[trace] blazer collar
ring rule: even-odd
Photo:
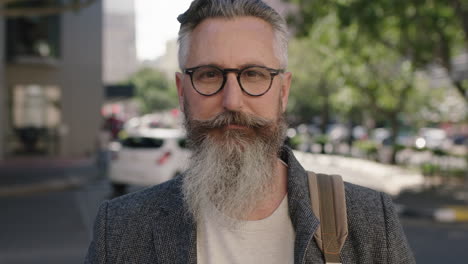
[[[288,166],[288,187],[287,185],[288,195],[289,213],[295,230],[296,236],[294,248],[295,250],[295,263],[303,263],[305,256],[306,250],[309,246],[314,245],[313,241],[313,236],[319,225],[319,219],[313,214],[309,193],[308,176],[306,171],[296,159],[292,151],[289,147],[283,147],[281,153],[280,157]]]

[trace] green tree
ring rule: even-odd
[[[372,1],[364,0],[284,0],[286,1],[296,3],[299,7],[294,15],[288,20],[295,25],[299,35],[307,35],[313,25],[331,13],[336,13],[340,22],[340,27],[345,28],[356,26],[358,33],[356,37],[365,39],[373,43],[378,43],[385,46],[410,61],[413,66],[420,69],[430,64],[436,64],[445,68],[452,82],[464,99],[468,101],[468,82],[454,72],[452,61],[455,56],[468,49],[468,1],[462,0],[376,0]]]
[[[177,93],[175,85],[171,82],[168,79],[162,72],[149,68],[143,68],[134,74],[128,81],[135,86],[136,92],[136,98],[141,105],[141,109],[143,113],[150,113],[155,111],[171,109],[172,108],[177,107]]]
[[[338,46],[336,34],[335,20],[331,17],[325,19],[313,29],[307,38],[294,39],[290,45],[290,58],[289,67],[293,74],[293,80],[288,111],[290,115],[296,117],[296,122],[310,122],[313,117],[320,117],[320,127],[323,134],[325,134],[327,126],[332,116],[334,111],[331,99],[333,95],[339,87],[339,74],[337,65],[339,61]]]
[[[411,114],[408,110],[412,98],[417,97],[416,90],[416,71],[410,60],[405,59],[383,45],[366,45],[363,43],[358,45],[347,54],[346,62],[341,65],[342,73],[346,80],[347,85],[356,92],[360,96],[359,103],[370,110],[375,119],[380,118],[384,118],[387,122],[391,130],[390,140],[392,149],[390,162],[394,165],[397,150],[396,143],[396,139],[400,129],[402,115]]]
[[[346,121],[349,125],[356,124],[361,119],[362,105],[359,103],[360,97],[353,94],[346,94],[346,91],[350,91],[347,87],[341,71],[341,65],[345,59],[346,50],[342,48],[339,35],[343,34],[338,27],[336,16],[332,14],[319,21],[310,31],[306,37],[293,39],[290,44],[290,63],[289,67],[293,74],[293,82],[290,97],[289,109],[289,114],[295,117],[297,122],[304,122],[308,123],[312,121],[320,120],[320,128],[322,135],[326,134],[328,125],[333,121],[337,120]],[[320,140],[323,152],[324,140]],[[348,143],[352,144],[351,139]],[[352,97],[346,95],[353,95]]]
[[[418,74],[411,60],[401,57],[399,53],[383,44],[373,43],[362,37],[356,37],[359,33],[358,27],[352,26],[340,30],[337,18],[333,13],[316,22],[306,36],[292,41],[290,51],[291,57],[290,68],[294,75],[294,81],[291,93],[291,108],[296,109],[290,111],[304,118],[313,113],[321,116],[323,133],[328,123],[330,113],[352,124],[357,123],[363,114],[370,116],[375,120],[384,120],[391,129],[391,135],[392,149],[391,162],[394,163],[397,149],[396,144],[396,138],[400,130],[401,121],[404,117],[413,115],[414,108],[423,106],[426,102],[419,100],[412,100],[420,97],[417,83],[424,84]]]

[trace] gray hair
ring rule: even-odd
[[[285,20],[271,7],[260,0],[194,0],[186,12],[178,16],[178,20],[181,24],[178,36],[179,47],[178,56],[179,67],[183,69],[187,60],[190,42],[190,35],[194,28],[204,20],[208,18],[221,17],[229,19],[244,16],[251,16],[259,18],[270,24],[274,31],[275,37],[274,50],[280,62],[280,68],[286,68],[288,60],[288,32]]]

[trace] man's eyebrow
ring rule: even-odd
[[[239,66],[239,68],[243,68],[253,66],[259,66],[266,67],[266,65],[264,63],[256,62],[257,63],[253,62],[251,63],[246,63]]]
[[[185,67],[187,68],[185,69],[196,68],[204,66],[212,66],[220,68],[224,68],[220,65],[215,63],[200,63],[193,66],[189,67]]]
[[[236,67],[240,69],[252,66],[260,66],[265,67],[267,66],[263,63],[257,62],[250,62],[242,64]],[[223,69],[227,68],[231,68],[229,67],[224,67],[223,65],[216,63],[202,63],[200,64],[195,65],[197,66],[190,67],[188,68],[193,68],[203,66],[212,66]]]

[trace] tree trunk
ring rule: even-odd
[[[465,45],[468,50],[468,6],[465,1],[465,5],[464,3],[463,5],[461,0],[452,0],[452,4],[458,17],[460,20],[462,27],[463,32],[464,30],[465,38]]]
[[[327,128],[329,121],[329,112],[330,106],[328,89],[326,84],[322,79],[320,83],[320,88],[322,92],[322,102],[323,102],[322,106],[321,117],[321,121],[320,128],[322,135],[326,135],[327,133]],[[323,139],[320,144],[321,144],[321,153],[325,155],[325,147],[326,143]]]
[[[456,81],[452,80],[453,84],[468,104],[468,98],[467,87],[464,87],[462,81]]]
[[[391,133],[390,137],[391,149],[390,164],[396,164],[396,155],[398,150],[397,145],[397,137],[400,129],[400,125],[398,119],[398,113],[395,112],[391,113],[391,114],[389,119],[391,128]]]

